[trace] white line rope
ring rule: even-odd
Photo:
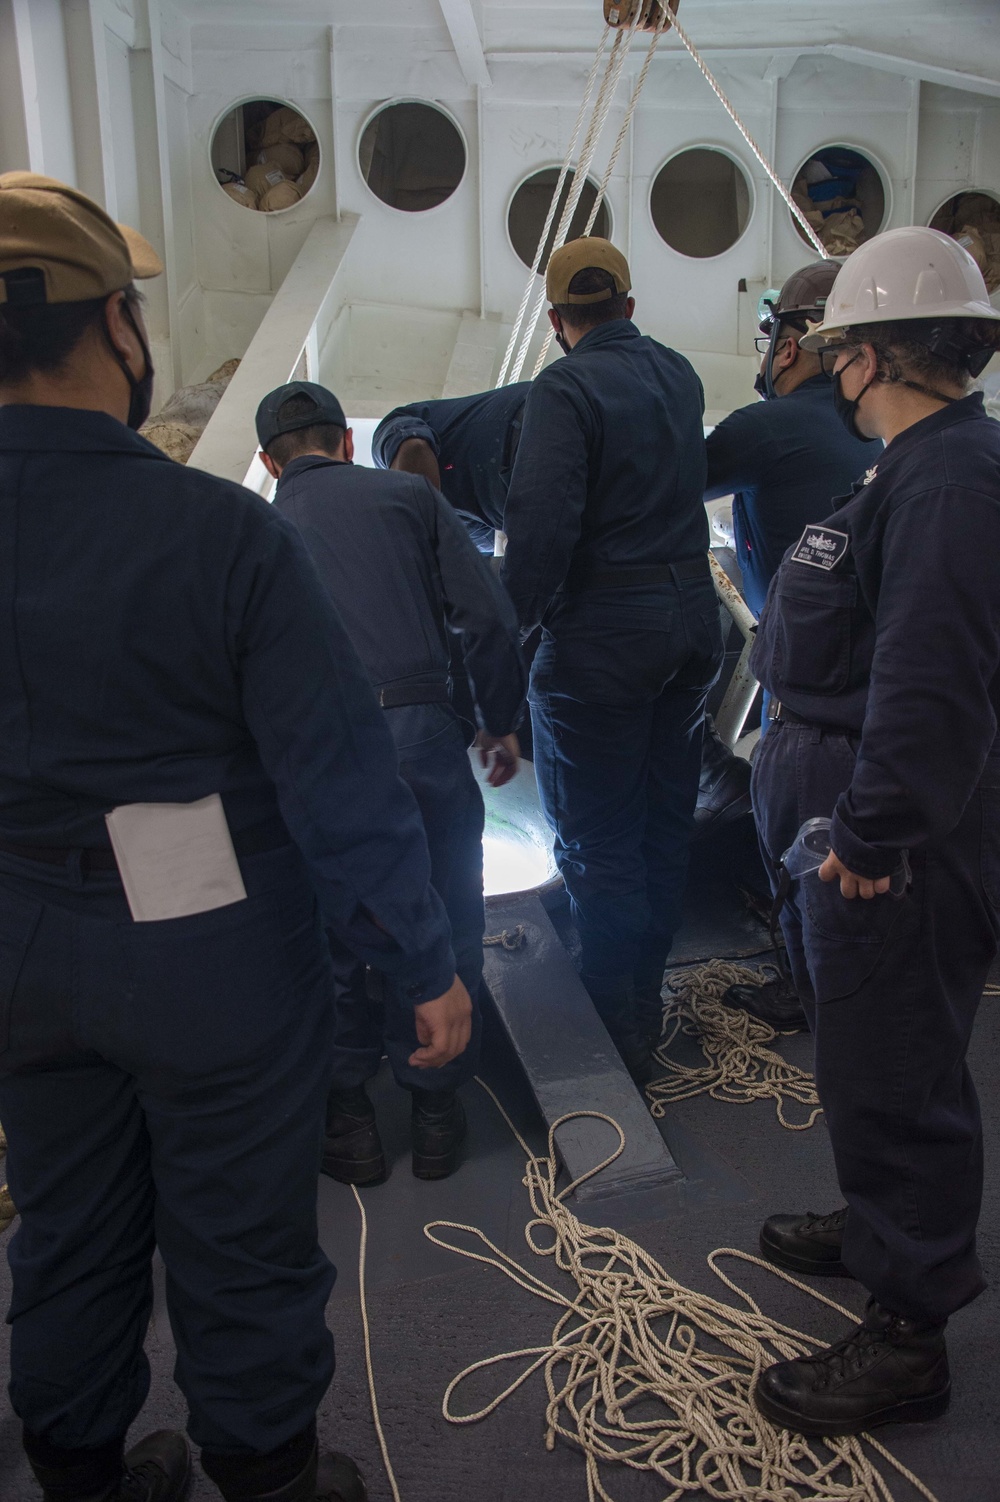
[[[617,32],[578,161],[574,170],[571,186],[553,239],[551,255],[564,244],[581,195],[588,179],[588,174],[616,94],[618,85],[642,12],[638,9],[629,28]],[[535,303],[527,320],[519,349],[511,371],[511,384],[519,379],[529,345],[546,299],[544,279],[537,291]],[[539,262],[545,243],[542,239],[538,258]]]
[[[760,164],[783,199],[811,244],[823,259],[833,259],[803,213],[752,136],[680,23],[673,17],[673,27],[678,37],[713,90]]]
[[[656,0],[660,13],[647,53],[583,234],[590,234],[605,195],[607,186],[633,117],[656,48],[669,23],[732,120],[811,245],[824,260],[833,258],[735,109],[666,0]],[[568,150],[556,184],[496,386],[517,382],[546,299],[544,285],[538,290],[530,314],[526,314],[558,201],[569,173],[583,119],[588,106],[608,33],[606,26],[590,71]],[[564,242],[616,92],[621,73],[645,7],[638,5],[629,26],[617,31],[579,162],[573,172],[571,187],[552,245],[553,252]],[[532,371],[532,379],[541,371],[554,334],[549,329]]]
[[[588,1502],[614,1502],[601,1470],[612,1462],[652,1473],[668,1487],[662,1502],[675,1502],[692,1495],[739,1502],[893,1502],[888,1483],[864,1450],[866,1443],[928,1502],[937,1502],[929,1488],[869,1435],[811,1441],[771,1426],[753,1406],[751,1394],[759,1373],[776,1359],[790,1359],[822,1347],[823,1342],[772,1319],[717,1267],[716,1258],[731,1256],[762,1267],[856,1323],[849,1311],[757,1258],[732,1248],[717,1249],[708,1259],[713,1272],[748,1307],[739,1309],[681,1286],[645,1250],[619,1231],[585,1225],[568,1209],[565,1200],[576,1187],[614,1161],[624,1148],[624,1134],[613,1118],[596,1111],[570,1112],[549,1131],[547,1158],[532,1153],[494,1093],[480,1080],[526,1155],[526,1184],[533,1213],[524,1233],[532,1253],[547,1257],[575,1283],[575,1293],[564,1293],[533,1274],[489,1240],[479,1228],[448,1221],[429,1222],[423,1233],[438,1246],[495,1268],[525,1290],[560,1309],[550,1341],[474,1362],[449,1383],[442,1404],[443,1417],[455,1424],[476,1423],[492,1414],[539,1369],[544,1373],[547,1392],[545,1444],[551,1451],[559,1437],[584,1453]],[[557,1191],[556,1131],[565,1122],[583,1117],[604,1121],[618,1134],[619,1145],[606,1159],[561,1191]],[[528,1364],[496,1397],[472,1414],[451,1411],[457,1388],[474,1373],[512,1361]],[[484,1251],[455,1245],[435,1231],[474,1236]]]
[[[361,1230],[359,1250],[359,1294],[363,1328],[365,1355],[371,1410],[385,1470],[395,1502],[401,1502],[401,1496],[391,1462],[379,1411],[372,1359],[366,1289],[366,1261],[368,1234],[367,1216],[357,1186],[351,1186],[361,1216]]]
[[[769,966],[757,970],[718,960],[667,974],[663,1036],[654,1055],[665,1074],[645,1087],[652,1115],[661,1119],[671,1103],[706,1093],[719,1100],[737,1104],[773,1099],[780,1124],[790,1130],[807,1130],[822,1113],[813,1075],[787,1062],[770,1046],[779,1035],[773,1027],[745,1011],[724,1006],[720,998],[730,985],[761,985],[777,973]],[[697,1038],[706,1064],[685,1066],[667,1052],[679,1034]],[[786,1119],[785,1104],[790,1101],[811,1108],[806,1121],[796,1122]]]
[[[565,159],[557,180],[518,312],[509,339],[503,363],[495,386],[502,387],[519,337],[526,309],[535,285],[535,279],[560,196],[576,149],[576,145],[592,92],[598,69],[610,32],[606,27],[603,32],[591,67]]]
[[[673,12],[668,10],[662,0],[658,0],[659,14],[653,36],[629,102],[589,216],[583,232],[584,237],[590,235],[602,204],[619,155],[627,135],[659,41]],[[547,333],[532,372],[533,380],[542,369],[555,331],[550,327]],[[637,22],[643,7],[639,6],[633,27]]]

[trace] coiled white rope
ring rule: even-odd
[[[668,1488],[662,1502],[676,1502],[693,1494],[735,1502],[893,1502],[889,1485],[864,1450],[864,1441],[928,1502],[937,1499],[911,1471],[868,1435],[811,1441],[771,1426],[755,1409],[750,1396],[761,1371],[775,1360],[807,1354],[824,1343],[765,1316],[756,1302],[718,1269],[717,1258],[730,1256],[765,1268],[856,1324],[851,1312],[757,1258],[731,1248],[718,1249],[707,1259],[714,1273],[748,1308],[735,1308],[679,1285],[650,1254],[621,1232],[584,1225],[565,1205],[569,1193],[618,1158],[625,1144],[620,1126],[602,1112],[580,1111],[562,1117],[549,1132],[547,1157],[537,1157],[530,1149],[493,1092],[480,1080],[526,1155],[526,1183],[533,1213],[524,1233],[532,1253],[548,1258],[576,1284],[573,1296],[543,1281],[499,1248],[478,1228],[449,1221],[429,1222],[423,1233],[438,1246],[498,1269],[520,1287],[561,1309],[549,1342],[473,1362],[448,1384],[441,1409],[449,1423],[465,1424],[483,1421],[540,1369],[546,1382],[545,1444],[550,1451],[561,1437],[584,1455],[588,1501],[614,1502],[601,1470],[611,1462],[655,1474]],[[604,1161],[558,1192],[556,1133],[563,1123],[583,1116],[604,1121],[618,1133],[619,1145]],[[451,1404],[457,1389],[474,1373],[515,1360],[528,1364],[496,1397],[474,1413],[455,1413]],[[454,1245],[442,1231],[474,1237],[485,1251]]]
[[[779,1035],[773,1027],[745,1011],[726,1007],[719,998],[733,984],[761,985],[768,979],[767,968],[755,970],[718,959],[702,965],[674,971],[666,976],[667,1003],[664,1012],[664,1034],[654,1054],[664,1074],[645,1087],[653,1117],[662,1117],[670,1103],[706,1093],[719,1100],[737,1104],[773,1099],[780,1124],[790,1130],[807,1130],[822,1113],[813,1075],[787,1062],[770,1046]],[[706,1064],[688,1066],[671,1057],[668,1050],[680,1033],[698,1039]],[[806,1121],[793,1122],[784,1115],[787,1101],[811,1108]]]

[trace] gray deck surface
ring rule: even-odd
[[[544,1388],[536,1377],[483,1424],[455,1428],[444,1421],[439,1408],[446,1383],[464,1366],[493,1352],[547,1342],[556,1311],[490,1270],[431,1246],[421,1231],[432,1217],[472,1223],[548,1279],[552,1263],[530,1256],[522,1235],[528,1214],[520,1151],[486,1095],[475,1085],[464,1090],[471,1126],[470,1153],[454,1178],[438,1184],[417,1183],[408,1169],[408,1098],[395,1088],[384,1067],[373,1089],[393,1170],[388,1184],[364,1193],[370,1224],[368,1284],[374,1359],[381,1411],[404,1502],[586,1502],[582,1458],[566,1445],[547,1453],[542,1438]],[[785,1132],[769,1104],[727,1105],[703,1097],[674,1107],[668,1133],[670,1147],[688,1176],[682,1185],[585,1208],[583,1218],[628,1229],[678,1280],[719,1297],[727,1296],[704,1263],[707,1252],[726,1244],[754,1251],[760,1219],[775,1210],[832,1208],[839,1203],[825,1131]],[[981,1226],[981,1253],[992,1286],[974,1305],[954,1318],[949,1337],[955,1387],[951,1412],[935,1424],[882,1429],[879,1436],[946,1502],[1000,1502],[1000,1390],[996,1378],[1000,1346],[1000,1107],[996,1089],[1000,1004],[988,998],[981,1008],[971,1056],[982,1100],[987,1144],[987,1186]],[[357,1292],[358,1214],[351,1191],[323,1178],[318,1194],[323,1242],[341,1272],[328,1311],[338,1344],[338,1373],[319,1413],[322,1439],[354,1454],[366,1471],[372,1502],[390,1498],[369,1410]],[[184,1426],[184,1405],[171,1380],[173,1350],[161,1296],[148,1342],[154,1385],[135,1434],[166,1425]],[[533,1145],[542,1147],[539,1119],[506,1039],[494,1023],[487,1031],[485,1074]],[[772,1315],[831,1339],[843,1333],[842,1320],[761,1271],[749,1267],[739,1277]],[[18,1423],[9,1409],[0,1414],[0,1502],[39,1498],[20,1448]],[[664,1490],[652,1477],[618,1468],[604,1476],[615,1502],[660,1502]],[[462,1401],[478,1406],[499,1388],[495,1371],[467,1388]],[[858,1284],[836,1280],[831,1295],[859,1312],[865,1298]],[[808,1066],[810,1040],[802,1035],[781,1045],[790,1059]],[[192,1496],[202,1502],[218,1495],[199,1472]],[[911,1502],[912,1490],[893,1481],[896,1502]],[[0,1260],[1,1298],[9,1293],[5,1258]],[[6,1362],[6,1328],[0,1358]]]

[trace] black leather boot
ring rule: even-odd
[[[664,1003],[662,995],[664,976],[673,938],[658,940],[649,936],[641,948],[634,972],[634,1016],[636,1031],[652,1050],[658,1045],[662,1033]]]
[[[721,998],[724,1005],[735,1010],[743,1010],[780,1031],[804,1030],[807,1026],[807,1020],[798,996],[790,982],[778,977],[760,985],[740,984],[730,986]]]
[[[658,1045],[663,1031],[663,1013],[664,1003],[659,989],[652,987],[640,990],[637,986],[635,994],[635,1027],[640,1040],[652,1053]]]
[[[216,1456],[203,1452],[202,1459],[203,1468],[218,1488],[226,1502],[367,1502],[367,1492],[363,1476],[355,1462],[345,1454],[333,1451],[320,1452],[314,1448],[304,1468],[277,1489],[266,1478],[273,1465],[272,1456],[242,1457],[235,1462],[229,1457]]]
[[[809,1212],[804,1215],[780,1214],[770,1217],[761,1228],[759,1239],[760,1250],[766,1259],[791,1272],[804,1275],[852,1277],[841,1261],[844,1231],[848,1212],[846,1207],[826,1215],[819,1215]]]
[[[720,738],[711,716],[706,715],[700,779],[694,818],[695,823],[694,838],[700,838],[717,828],[751,813],[750,781],[751,769],[749,762],[734,753]]]
[[[191,1477],[191,1452],[185,1436],[181,1432],[164,1430],[150,1434],[126,1454],[109,1464],[115,1478],[94,1485],[96,1468],[107,1474],[109,1466],[107,1458],[96,1459],[102,1452],[89,1452],[69,1451],[61,1457],[50,1447],[25,1435],[25,1448],[33,1471],[43,1490],[44,1502],[182,1502],[187,1495]],[[67,1460],[69,1464],[58,1464],[59,1459]]]
[[[361,1187],[382,1184],[388,1176],[388,1169],[378,1129],[375,1111],[363,1085],[350,1090],[332,1091],[328,1097],[321,1171],[340,1182]]]
[[[647,1084],[656,1072],[648,1029],[644,1034],[638,1022],[636,996],[631,977],[611,978],[595,977],[582,974],[581,979],[622,1060],[635,1083],[642,1085]]]
[[[467,1134],[467,1124],[464,1108],[454,1091],[434,1091],[413,1089],[412,1094],[412,1170],[415,1177],[427,1180],[445,1178],[458,1168],[461,1147]]]
[[[917,1422],[937,1417],[947,1409],[950,1396],[950,1381],[943,1323],[920,1323],[900,1315],[869,1299],[863,1322],[846,1338],[814,1355],[780,1362],[763,1372],[753,1394],[757,1409],[775,1425],[809,1436],[855,1434],[888,1422]]]

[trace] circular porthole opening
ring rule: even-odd
[[[1000,200],[991,193],[981,190],[968,190],[949,197],[930,219],[930,227],[952,236],[969,251],[983,273],[988,291],[992,293],[1000,287]]]
[[[724,152],[709,147],[696,147],[680,152],[663,166],[654,180],[650,196],[650,211],[655,229],[666,244],[679,253],[690,258],[711,258],[724,253],[740,239],[749,221],[752,203],[750,183],[740,164]]]
[[[417,101],[404,101],[383,106],[365,125],[359,144],[359,165],[364,180],[375,196],[390,207],[407,212],[422,212],[436,207],[451,197],[464,177],[467,159],[465,143],[454,121],[437,107]]]
[[[519,185],[511,200],[507,217],[508,234],[514,250],[526,267],[532,266],[560,173],[560,168],[546,168],[535,173]],[[583,235],[597,196],[598,186],[588,177],[583,186],[566,235],[567,241],[579,238]],[[539,273],[544,274],[560,220],[573,185],[573,173],[567,173],[539,265]],[[610,239],[611,227],[610,215],[606,202],[602,201],[590,233],[594,236]]]
[[[235,106],[221,119],[212,137],[211,154],[212,170],[224,193],[242,207],[261,212],[275,212],[295,207],[311,189],[320,169],[320,150],[313,128],[299,111],[278,101],[258,99]]]
[[[886,193],[881,173],[869,158],[856,149],[832,144],[816,152],[800,167],[793,182],[792,196],[828,253],[833,256],[846,256],[882,229],[886,215]],[[799,222],[793,218],[793,223],[801,239],[810,244]]]

